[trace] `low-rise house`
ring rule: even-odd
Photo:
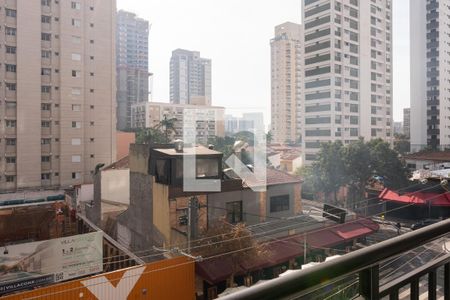
[[[450,151],[423,151],[406,155],[404,158],[408,168],[412,171],[425,169],[431,171],[443,169],[450,169]]]

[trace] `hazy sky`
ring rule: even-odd
[[[230,0],[224,1],[212,0],[118,0],[118,8],[134,12],[151,22],[149,41],[149,69],[154,73],[153,88],[154,93],[153,101],[169,102],[169,63],[172,50],[179,48],[200,51],[202,57],[212,58],[212,84],[213,104],[230,108],[227,112],[234,113],[257,110],[266,112],[266,123],[269,123],[270,103],[270,40],[273,36],[274,26],[287,21],[301,22],[301,0]],[[409,57],[408,0],[394,0],[394,120],[401,120],[403,107],[409,107]]]

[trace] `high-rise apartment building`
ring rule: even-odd
[[[301,113],[303,117],[302,134],[303,146],[306,162],[314,160],[322,142],[341,140],[346,144],[363,137],[367,140],[378,138],[391,140],[392,132],[392,0],[375,0],[369,1],[347,0],[303,0],[304,52],[303,66],[304,74],[304,89],[302,98]]]
[[[200,58],[200,53],[197,51],[190,51],[181,49],[173,50],[170,65],[170,102],[176,104],[211,105],[211,59]]]
[[[39,1],[9,0],[0,11],[0,19],[3,24],[0,37],[0,56],[3,63],[0,72],[0,97],[3,101],[0,110],[0,191],[13,191],[19,189],[42,187],[61,187],[89,182],[97,164],[101,163],[110,164],[116,156],[115,127],[116,120],[115,111],[115,24],[116,4],[114,0],[81,1],[83,0],[57,1],[43,0]]]
[[[411,136],[411,109],[409,108],[404,108],[403,111],[403,134],[404,134],[409,137]]]
[[[141,102],[147,102],[149,98],[149,84],[148,55],[149,21],[136,17],[136,14],[121,10],[117,14],[116,48],[117,54],[117,127],[120,131],[131,127],[131,105]]]
[[[448,1],[438,0],[419,0],[410,2],[411,33],[410,44],[411,52],[411,151],[415,152],[427,147],[435,149],[447,148],[450,144],[450,66],[450,45],[448,21],[450,17],[450,9]]]
[[[274,143],[291,143],[300,141],[302,120],[300,111],[302,86],[301,88],[301,66],[303,38],[302,31],[302,25],[288,22],[275,27],[275,36],[271,41],[271,129]]]

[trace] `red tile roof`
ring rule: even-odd
[[[267,168],[266,176],[267,180],[267,184],[268,186],[273,185],[285,184],[290,183],[298,183],[303,182],[301,178],[297,176],[291,175],[282,171],[271,168]]]

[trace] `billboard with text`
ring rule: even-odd
[[[94,232],[91,233],[49,240],[19,244],[4,247],[0,252],[0,295],[44,285],[102,272],[103,268],[103,232]]]

